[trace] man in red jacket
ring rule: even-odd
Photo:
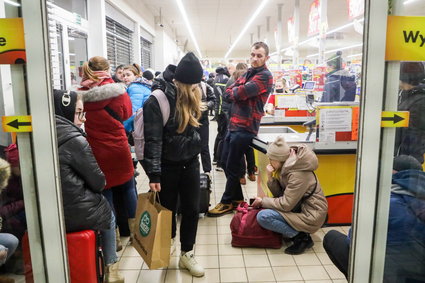
[[[227,180],[225,190],[221,200],[216,207],[208,212],[208,216],[217,217],[232,212],[234,205],[240,202],[244,199],[241,186],[239,180],[241,160],[245,152],[258,132],[261,118],[264,114],[264,105],[272,88],[273,80],[272,74],[267,68],[266,63],[269,58],[269,47],[263,42],[255,42],[251,48],[251,66],[245,74],[235,81],[235,83],[228,87],[226,91],[223,95],[223,100],[226,100],[232,104],[230,114],[230,122],[227,134],[225,138],[222,152],[223,168],[225,172]]]

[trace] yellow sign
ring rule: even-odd
[[[400,111],[396,112],[388,111],[382,111],[381,120],[381,127],[408,127],[409,125],[409,116],[410,112],[408,111]]]
[[[0,64],[21,64],[26,62],[25,44],[23,22],[22,18],[2,18],[0,21]]]
[[[2,123],[3,131],[6,132],[32,132],[32,117],[30,116],[2,116]]]
[[[415,17],[393,16],[388,16],[387,27],[386,54],[385,59],[388,61],[425,61],[425,17]]]

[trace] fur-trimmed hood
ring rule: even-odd
[[[116,97],[126,93],[126,87],[124,83],[111,83],[100,86],[94,87],[88,90],[84,91],[77,91],[77,93],[82,94],[84,103],[85,102],[92,102],[101,101]]]

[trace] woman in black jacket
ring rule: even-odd
[[[398,111],[409,111],[410,113],[409,126],[404,128],[397,128],[395,144],[395,155],[410,155],[416,158],[421,164],[424,163],[425,145],[425,85],[420,83],[425,79],[425,72],[423,62],[402,62],[400,66],[400,93],[398,107]]]
[[[118,267],[115,242],[115,219],[110,206],[108,202],[102,194],[104,188],[106,183],[104,174],[100,169],[89,145],[85,137],[85,133],[80,128],[85,120],[85,112],[83,112],[83,104],[82,97],[73,92],[67,92],[56,90],[54,92],[54,98],[56,117],[56,124],[62,192],[66,229],[67,232],[72,232],[86,230],[97,230],[101,232],[103,242],[102,246],[105,258],[105,263],[107,267],[106,276],[106,282],[123,283],[125,279],[118,273]]]
[[[172,227],[172,239],[176,234],[176,221],[175,216],[178,196],[180,197],[182,218],[180,228],[181,254],[179,264],[181,268],[187,268],[193,276],[204,276],[204,270],[194,259],[193,250],[197,229],[199,208],[200,172],[198,156],[201,151],[201,140],[197,130],[202,109],[201,94],[198,84],[201,80],[203,73],[200,62],[193,53],[187,53],[177,66],[169,65],[162,75],[155,80],[152,91],[159,88],[166,94],[170,107],[170,113],[167,123],[163,127],[163,119],[158,101],[152,94],[145,103],[143,110],[145,147],[144,152],[144,158],[141,163],[149,178],[150,190],[159,192],[161,204],[173,212]]]

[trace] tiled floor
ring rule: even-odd
[[[151,283],[162,282],[172,283],[181,282],[194,282],[293,282],[340,283],[347,282],[344,277],[332,263],[323,249],[322,240],[327,230],[334,229],[347,233],[348,227],[341,227],[323,228],[312,235],[315,245],[304,254],[295,256],[287,255],[282,251],[286,248],[286,244],[279,250],[270,249],[240,248],[233,248],[231,244],[230,223],[232,215],[226,215],[219,218],[211,218],[205,217],[199,219],[195,251],[196,260],[207,270],[205,276],[201,278],[191,277],[187,270],[179,270],[178,263],[179,245],[175,254],[171,258],[170,265],[167,269],[155,270],[149,270],[134,248],[130,245],[126,246],[124,250],[120,252],[121,263],[120,268],[126,278],[126,283],[141,282]],[[211,205],[215,205],[224,191],[225,179],[224,173],[213,170],[213,178],[211,200]],[[255,195],[257,190],[256,182],[247,181],[247,185],[243,186],[244,195],[246,199]],[[148,180],[145,174],[139,169],[141,174],[138,178],[138,192],[146,192],[148,188]],[[216,132],[216,122],[210,122],[210,149],[212,149]],[[129,239],[123,238],[126,242]]]

